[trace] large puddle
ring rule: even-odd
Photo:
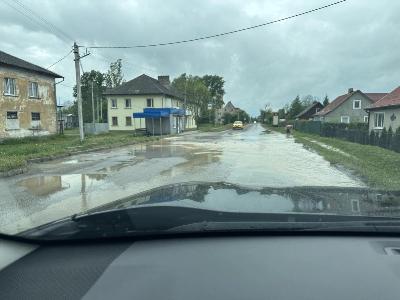
[[[37,174],[14,181],[14,179],[0,180],[0,206],[5,209],[0,212],[0,227],[15,232],[48,222],[154,188],[165,185],[186,182],[226,182],[254,188],[269,187],[322,186],[357,187],[364,185],[361,181],[332,166],[320,156],[303,148],[301,144],[296,144],[293,139],[277,133],[264,134],[262,126],[253,126],[246,130],[233,132],[200,134],[171,138],[150,144],[136,145],[99,152],[79,155],[62,160],[37,165]],[[233,208],[236,204],[226,195],[220,195],[224,205]],[[277,197],[272,203],[276,207],[287,208],[288,203]],[[252,202],[260,205],[260,201]]]
[[[85,195],[89,191],[94,188],[98,185],[106,178],[107,174],[71,174],[69,175],[60,175],[40,176],[32,177],[21,180],[17,182],[17,186],[21,187],[23,191],[31,195],[42,197],[46,197],[51,195],[71,188],[74,190],[79,190],[81,195]]]

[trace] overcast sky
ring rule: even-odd
[[[254,115],[269,102],[276,110],[296,96],[310,94],[323,98],[327,93],[330,99],[346,92],[349,87],[367,92],[387,92],[400,85],[400,0],[349,0],[336,6],[283,22],[228,36],[186,44],[153,48],[130,49],[94,50],[82,62],[84,71],[93,69],[105,72],[111,61],[122,58],[124,78],[128,80],[144,73],[154,77],[158,75],[169,75],[173,78],[182,73],[201,75],[206,74],[217,74],[223,76],[226,82],[225,102],[230,101]],[[18,0],[26,7],[38,13],[42,18],[61,29],[81,45],[135,45],[180,40],[232,30],[274,20],[334,2],[336,0],[256,0],[220,1],[214,0],[124,1]],[[66,54],[71,48],[73,41],[41,24],[41,20],[31,21],[35,18],[10,0],[0,0],[0,49],[8,53],[42,66],[47,67]],[[73,54],[50,69],[65,77],[64,85],[58,85],[57,96],[59,103],[72,101],[72,87],[75,79]],[[21,14],[5,3],[11,4],[26,15]]]

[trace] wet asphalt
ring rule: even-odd
[[[318,186],[356,187],[364,186],[361,180],[344,171],[332,166],[319,155],[304,148],[301,144],[295,143],[293,138],[279,133],[266,133],[260,124],[251,124],[241,131],[230,130],[216,133],[189,132],[179,136],[175,136],[147,144],[128,146],[115,149],[78,155],[45,163],[31,165],[27,173],[13,177],[0,179],[0,227],[2,232],[14,233],[77,213],[141,192],[164,185],[187,182],[226,182],[256,188],[269,187]]]

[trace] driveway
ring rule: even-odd
[[[28,173],[10,178],[0,179],[0,224],[2,231],[13,233],[98,206],[114,200],[167,184],[195,181],[214,182],[227,182],[256,188],[265,187],[318,186],[334,186],[347,187],[364,186],[360,180],[332,166],[316,153],[308,151],[300,144],[295,143],[293,138],[277,133],[265,134],[261,125],[253,124],[242,131],[228,131],[216,133],[190,133],[180,136],[171,137],[149,144],[129,146],[111,150],[78,155],[64,159],[32,165]]]

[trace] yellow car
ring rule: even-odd
[[[243,127],[243,122],[241,121],[236,121],[233,123],[233,127],[231,128],[236,129],[243,129],[244,125]]]

